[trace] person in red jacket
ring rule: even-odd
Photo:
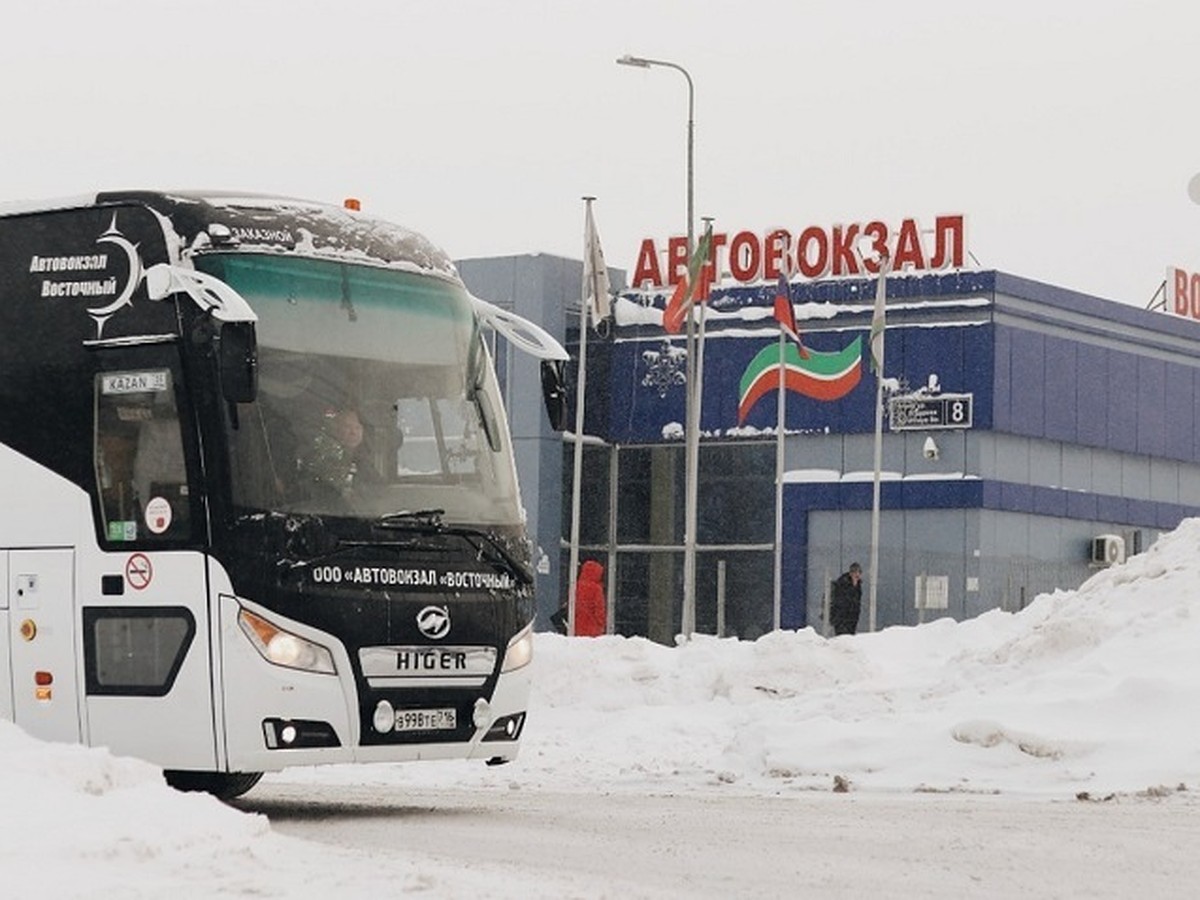
[[[600,636],[606,634],[606,598],[603,582],[604,568],[602,564],[594,560],[586,560],[581,567],[576,586],[575,636]]]

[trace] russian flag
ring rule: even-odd
[[[801,359],[809,359],[808,350],[804,347],[797,327],[790,295],[790,284],[785,274],[781,273],[779,277],[774,304],[774,316],[779,323],[782,331],[796,342]]]

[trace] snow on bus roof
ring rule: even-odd
[[[450,256],[418,231],[330,203],[254,192],[126,190],[48,199],[0,202],[0,216],[6,216],[134,203],[146,206],[165,219],[172,237],[196,253],[218,250],[210,229],[223,224],[236,239],[219,248],[223,251],[293,253],[313,257],[339,260],[434,275],[457,283],[461,281]]]

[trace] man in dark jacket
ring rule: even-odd
[[[830,619],[835,635],[855,634],[861,609],[861,566],[855,562],[850,565],[849,570],[833,582],[830,609]]]

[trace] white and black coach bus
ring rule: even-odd
[[[447,256],[419,235],[347,208],[265,197],[126,192],[44,204],[0,206],[0,711],[36,738],[101,746],[162,765],[171,784],[230,797],[248,790],[263,773],[294,765],[451,758],[504,762],[516,757],[526,713],[534,606],[530,559],[508,428],[486,338],[488,324],[542,359],[547,408],[562,427],[561,347],[541,329],[470,296]]]

